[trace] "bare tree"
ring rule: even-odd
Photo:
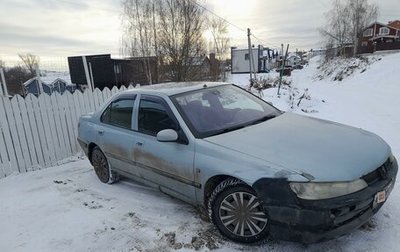
[[[16,67],[7,68],[5,71],[5,80],[7,84],[9,94],[12,95],[21,94],[19,95],[24,95],[24,92],[23,83],[31,78],[35,76],[35,75],[28,71],[25,67],[19,66],[14,66]]]
[[[23,62],[25,66],[32,76],[36,75],[36,68],[39,64],[40,60],[39,56],[31,54],[32,53],[27,53],[25,54],[18,54],[19,57]]]
[[[216,57],[220,64],[219,65],[217,74],[219,75],[223,71],[224,75],[223,76],[223,80],[224,82],[226,78],[224,69],[225,65],[225,61],[227,57],[229,50],[229,45],[230,39],[228,36],[228,26],[225,20],[218,18],[209,18],[208,21],[209,31],[210,29],[213,39],[213,47]]]
[[[201,61],[200,58],[205,56],[205,45],[203,37],[204,25],[204,9],[194,0],[123,0],[124,12],[122,17],[124,30],[123,45],[124,53],[133,56],[144,56],[142,57],[156,56],[159,62],[163,65],[161,69],[164,78],[168,80],[179,81],[197,79],[199,75],[195,65]],[[145,66],[148,79],[152,79],[150,68],[148,62]]]
[[[350,30],[348,17],[349,13],[348,9],[343,7],[343,5],[340,0],[334,0],[332,9],[326,15],[327,19],[327,23],[326,28],[320,28],[319,31],[322,36],[326,39],[326,46],[327,50],[332,50],[335,43],[339,47],[341,54],[345,45],[352,42],[349,38],[349,30]]]
[[[138,0],[123,0],[123,25],[124,29],[123,46],[123,54],[127,54],[130,56],[139,56],[143,58],[144,71],[149,82],[151,85],[153,82],[152,69],[150,59],[151,56],[157,56],[156,24],[155,17],[155,5],[154,1]]]
[[[378,6],[374,4],[369,4],[369,0],[334,0],[332,8],[326,15],[326,27],[319,29],[320,33],[326,40],[326,45],[332,46],[335,45],[339,48],[339,52],[343,54],[345,45],[348,44],[353,44],[353,55],[356,55],[358,49],[359,37],[363,29],[370,23],[376,20],[378,16]]]
[[[350,34],[353,38],[353,43],[354,55],[357,54],[359,39],[363,29],[370,23],[377,20],[379,9],[377,5],[368,3],[368,0],[347,0],[347,5],[349,9],[349,18],[351,26]]]
[[[174,81],[182,81],[198,79],[199,72],[198,65],[205,53],[205,42],[203,36],[205,18],[203,9],[197,4],[197,0],[160,0],[158,7],[158,14],[160,21],[158,41],[159,45],[160,55],[167,66],[166,72],[169,78]]]

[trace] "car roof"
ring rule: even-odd
[[[231,85],[230,83],[218,82],[206,82],[172,82],[142,86],[138,88],[130,89],[118,94],[127,94],[131,93],[134,94],[139,93],[146,94],[165,95],[170,96],[191,91],[198,90],[207,87],[212,87],[226,85]]]

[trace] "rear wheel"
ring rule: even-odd
[[[268,230],[267,229],[268,219],[262,208],[262,207],[253,189],[241,181],[236,179],[228,179],[219,184],[211,195],[208,206],[210,218],[217,227],[221,233],[233,241],[245,243],[251,243],[260,241],[266,238]]]
[[[93,166],[96,174],[100,181],[104,183],[114,183],[118,178],[118,174],[117,174],[110,169],[107,158],[106,157],[99,147],[95,146],[92,152],[91,159],[91,161]]]

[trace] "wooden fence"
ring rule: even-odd
[[[62,96],[56,92],[51,95],[43,94],[38,97],[31,94],[24,98],[18,95],[10,99],[6,97],[0,97],[0,178],[8,176],[14,173],[21,173],[57,165],[63,160],[72,156],[82,154],[79,146],[77,142],[77,129],[79,117],[83,114],[94,111],[108,98],[118,92],[127,89],[122,86],[121,89],[115,87],[110,91],[107,87],[102,91],[96,89],[93,91],[87,90],[83,93],[78,91],[72,94],[66,91]]]

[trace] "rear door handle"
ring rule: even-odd
[[[104,131],[102,130],[98,130],[98,134],[100,135],[104,135]]]
[[[136,142],[136,145],[141,146],[143,146],[143,142]]]

